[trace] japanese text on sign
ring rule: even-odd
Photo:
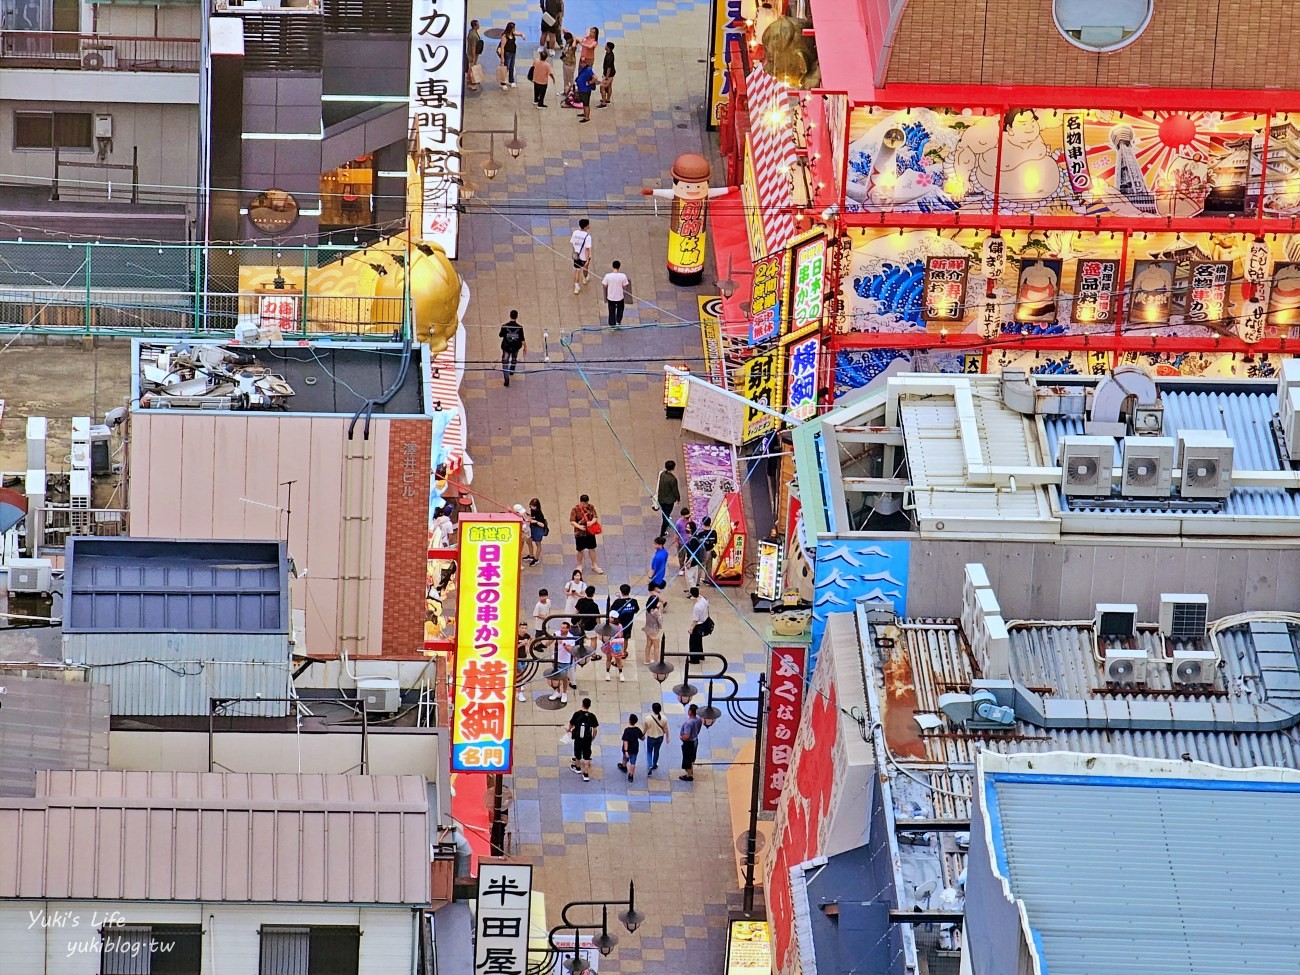
[[[775,810],[787,775],[802,709],[805,682],[806,648],[801,646],[773,647],[771,654],[767,724],[764,739],[763,794],[763,810]]]
[[[784,287],[784,276],[785,252],[781,252],[754,263],[750,319],[750,344],[758,344],[776,337],[780,329],[781,311],[781,298]]]
[[[1119,262],[1111,260],[1084,259],[1078,261],[1076,267],[1076,292],[1074,304],[1074,321],[1083,324],[1109,324],[1114,322],[1116,317],[1115,298]]]
[[[1188,322],[1199,322],[1220,321],[1225,317],[1231,272],[1231,264],[1227,262],[1197,262],[1192,265],[1189,281],[1187,316]]]
[[[931,257],[926,260],[924,278],[923,318],[927,321],[959,321],[964,318],[967,277],[969,268],[969,257]]]
[[[782,370],[783,359],[782,350],[774,349],[766,353],[753,357],[743,367],[740,373],[740,387],[738,391],[745,398],[773,409],[780,409],[780,395],[784,389]],[[741,438],[744,444],[779,429],[780,422],[777,417],[751,406],[745,406]]]
[[[410,60],[408,129],[412,137],[421,197],[419,239],[441,245],[451,259],[457,257],[457,211],[460,165],[459,138],[461,134],[465,3],[461,0],[414,0],[412,7],[412,50]]]
[[[457,643],[452,731],[452,770],[460,772],[501,772],[510,770],[515,671],[514,662],[518,616],[520,553],[522,522],[513,516],[477,516],[460,519],[460,580],[458,596]]]
[[[797,419],[806,420],[816,413],[816,386],[820,341],[820,335],[814,335],[791,343],[787,346],[787,413]]]
[[[992,234],[985,238],[981,246],[981,274],[995,283],[1001,280],[1005,272],[1006,260],[1006,244],[1004,238],[996,234]]]
[[[822,238],[802,245],[795,250],[791,311],[789,328],[792,335],[797,336],[806,329],[814,329],[820,326],[823,309],[824,283],[826,256],[826,240]]]
[[[1084,128],[1084,117],[1078,113],[1069,113],[1064,116],[1063,125],[1063,148],[1065,167],[1073,192],[1080,193],[1086,191],[1091,183],[1088,167]]]
[[[295,331],[298,327],[298,297],[291,295],[264,295],[259,298],[259,324],[262,329],[276,328],[283,332]]]
[[[524,975],[526,970],[530,919],[532,866],[527,864],[509,864],[480,861],[477,897],[475,945],[475,972],[484,975]]]

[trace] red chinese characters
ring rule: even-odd
[[[770,664],[769,700],[766,732],[764,738],[763,793],[763,810],[776,810],[789,767],[801,715],[805,684],[806,648],[801,646],[773,647]]]

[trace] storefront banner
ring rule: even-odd
[[[1289,327],[1300,322],[1300,263],[1283,262],[1275,265],[1269,295],[1267,324],[1274,327]]]
[[[720,296],[698,296],[698,307],[701,329],[706,378],[715,385],[726,387],[726,369],[721,322],[722,302]]]
[[[409,131],[413,137],[421,201],[418,239],[442,246],[449,258],[457,258],[460,155],[458,142],[462,126],[466,0],[413,0],[409,84]]]
[[[789,338],[797,338],[808,332],[820,328],[824,309],[824,302],[827,255],[827,242],[824,236],[796,245],[793,250],[793,265],[790,313],[783,327]]]
[[[725,970],[726,975],[771,975],[773,963],[770,924],[764,920],[731,919],[729,923]]]
[[[1084,130],[1084,116],[1080,113],[1072,112],[1064,115],[1062,143],[1065,169],[1072,189],[1076,194],[1084,192],[1090,188],[1091,180],[1088,169],[1087,152]]]
[[[532,864],[492,862],[480,859],[475,917],[475,972],[523,973],[528,967],[528,949],[532,886]]]
[[[1119,273],[1119,263],[1113,260],[1081,259],[1076,263],[1075,296],[1073,307],[1073,320],[1082,325],[1111,324],[1116,320],[1116,284]]]
[[[709,55],[711,76],[707,97],[707,124],[710,129],[716,129],[722,114],[731,98],[729,68],[732,47],[731,38],[740,38],[743,44],[743,26],[741,16],[741,0],[712,0],[710,47]]]
[[[762,810],[769,811],[776,809],[784,786],[802,711],[806,674],[807,648],[801,645],[772,647],[769,665],[769,700],[764,737]]]
[[[820,335],[813,335],[786,345],[787,363],[786,408],[784,412],[799,420],[807,420],[816,414],[816,389],[821,341]]]
[[[1231,262],[1213,261],[1200,261],[1192,264],[1190,275],[1186,319],[1189,323],[1221,323],[1227,316],[1232,266]]]
[[[460,559],[458,589],[457,640],[452,725],[452,770],[458,772],[507,772],[511,769],[516,637],[518,627],[522,521],[512,514],[476,514],[459,518]]]
[[[1135,262],[1131,287],[1130,311],[1128,317],[1131,323],[1137,325],[1160,325],[1168,323],[1174,311],[1176,265],[1173,261],[1141,260]]]
[[[737,391],[745,398],[780,411],[782,406],[781,399],[784,391],[783,376],[783,350],[778,348],[755,356],[744,364],[740,371]],[[741,435],[742,443],[747,444],[760,437],[779,429],[781,421],[771,414],[746,405]]]
[[[1058,315],[1057,303],[1060,287],[1062,264],[1060,259],[1022,259],[1017,289],[1015,319],[1018,323],[1033,324],[1048,324],[1056,322]]]
[[[964,257],[928,257],[925,262],[922,313],[923,319],[928,322],[945,322],[960,321],[964,318],[967,282],[970,260]]]
[[[767,253],[767,248],[763,224],[758,184],[754,162],[752,142],[747,138],[745,139],[743,181],[740,188],[752,261],[759,262]]]
[[[756,345],[769,341],[777,336],[781,330],[783,297],[786,291],[785,268],[787,251],[782,251],[766,257],[754,264],[749,319],[749,345]]]
[[[781,595],[782,548],[779,542],[762,540],[757,543],[758,562],[755,591],[760,598],[774,600]]]

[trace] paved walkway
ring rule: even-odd
[[[629,582],[642,602],[657,516],[649,498],[663,460],[674,458],[683,469],[680,423],[665,420],[661,400],[664,361],[700,361],[697,290],[676,288],[666,281],[667,214],[650,215],[641,188],[666,185],[672,160],[683,151],[712,152],[702,124],[707,26],[707,5],[682,1],[568,0],[565,25],[577,35],[593,24],[617,44],[618,72],[612,107],[592,110],[593,122],[581,125],[552,88],[545,111],[534,108],[525,74],[538,36],[536,4],[471,0],[469,14],[489,30],[514,18],[528,39],[519,45],[519,88],[504,92],[494,86],[495,42],[486,40],[484,87],[467,100],[468,127],[508,127],[516,111],[528,147],[520,160],[509,160],[494,184],[474,175],[479,191],[462,225],[460,270],[472,288],[464,397],[479,506],[490,511],[539,496],[552,525],[541,567],[525,569],[524,612],[544,585],[563,607],[562,587],[574,565],[567,514],[581,492],[590,494],[604,526],[599,559],[608,574],[591,578],[601,599]],[[619,929],[620,945],[600,963],[602,972],[694,975],[722,971],[726,914],[740,904],[725,774],[751,733],[725,718],[704,733],[695,783],[679,782],[677,732],[684,708],[640,665],[640,623],[626,683],[606,682],[594,663],[579,673],[580,692],[562,712],[548,712],[531,699],[519,708],[511,826],[519,854],[534,861],[553,925],[566,901],[625,896],[628,879],[635,879],[647,923],[633,936]],[[708,649],[726,653],[746,695],[754,692],[764,648],[742,614],[727,604],[749,597],[731,590],[710,595],[717,630]],[[619,730],[631,712],[643,713],[659,699],[671,723],[660,770],[647,782],[643,763],[633,784],[617,771]],[[568,770],[568,752],[558,742],[568,716],[586,694],[601,722],[593,779],[587,784]],[[641,300],[629,307],[623,330],[607,330],[598,280],[613,259],[621,260]],[[496,331],[512,308],[518,309],[529,341],[524,373],[503,388]],[[592,219],[595,276],[580,296],[573,295],[568,236],[583,215]],[[689,608],[678,579],[669,586],[668,650],[683,651]]]

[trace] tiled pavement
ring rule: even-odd
[[[522,30],[519,88],[504,93],[490,84],[496,63],[491,41],[483,57],[489,84],[468,96],[467,126],[507,128],[515,111],[529,148],[491,183],[476,175],[479,191],[462,223],[459,269],[472,289],[464,398],[479,507],[490,511],[539,496],[552,523],[541,568],[525,569],[524,612],[544,585],[558,598],[574,564],[566,514],[581,492],[591,494],[604,526],[599,558],[608,575],[591,578],[602,598],[627,581],[642,599],[657,514],[648,505],[661,462],[674,457],[682,469],[680,423],[665,420],[660,400],[664,361],[700,361],[696,290],[673,287],[665,277],[667,210],[654,214],[641,188],[666,185],[671,162],[682,151],[712,152],[702,127],[708,6],[701,3],[568,0],[565,23],[577,34],[594,24],[616,43],[619,69],[613,104],[580,125],[552,87],[545,112],[533,107],[525,73],[537,37],[536,4],[470,0],[470,14],[489,29],[515,18]],[[647,923],[600,962],[602,972],[692,975],[721,971],[726,914],[740,904],[725,774],[751,733],[725,718],[704,734],[695,783],[679,782],[676,732],[684,709],[641,665],[639,623],[626,683],[604,682],[594,662],[578,678],[602,724],[592,782],[571,774],[559,737],[576,703],[552,713],[530,701],[519,708],[511,826],[516,852],[535,863],[552,925],[566,901],[625,896],[627,880],[635,879]],[[733,590],[710,596],[717,629],[708,649],[726,653],[746,695],[753,692],[764,651],[739,600],[748,598]],[[643,765],[634,784],[618,772],[618,730],[630,712],[644,712],[653,700],[662,700],[671,724],[659,771],[647,782]],[[622,331],[606,330],[598,277],[618,258],[642,300],[629,307]],[[496,328],[515,307],[528,335],[525,373],[502,387]],[[595,276],[580,296],[573,296],[567,237],[582,215],[592,219]],[[668,649],[684,650],[688,603],[677,581],[669,587]]]

